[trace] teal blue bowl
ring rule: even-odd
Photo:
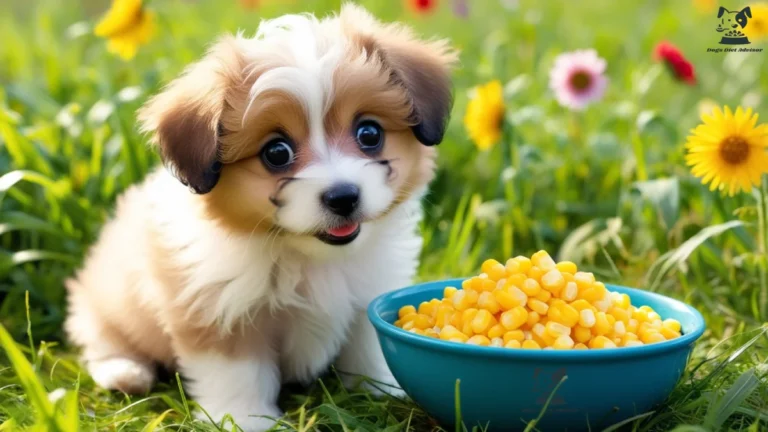
[[[369,305],[368,315],[377,332],[386,361],[396,379],[406,393],[426,411],[447,427],[456,423],[456,389],[458,380],[461,418],[469,430],[474,425],[488,426],[490,431],[506,431],[523,430],[528,422],[538,417],[547,400],[563,377],[567,377],[555,393],[537,428],[542,431],[559,430],[595,430],[643,413],[664,402],[684,372],[695,342],[703,333],[705,326],[703,318],[697,310],[679,301],[653,293],[619,286],[608,286],[610,290],[628,294],[634,306],[649,305],[664,318],[673,318],[681,322],[683,334],[680,338],[652,345],[598,350],[563,351],[551,350],[528,350],[475,346],[443,341],[410,333],[393,325],[400,307],[442,297],[445,286],[461,287],[462,278],[421,284],[381,295]]]

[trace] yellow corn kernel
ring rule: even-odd
[[[650,322],[661,321],[661,318],[659,314],[654,311],[648,313],[648,319]]]
[[[521,342],[525,340],[525,335],[523,331],[521,330],[510,330],[512,331],[507,331],[503,336],[503,340],[505,344],[511,340],[515,340]]]
[[[409,332],[417,334],[424,336],[425,336],[425,331],[421,329],[417,328],[413,328],[409,330]]]
[[[538,323],[533,326],[531,331],[532,335],[532,340],[536,341],[539,345],[543,347],[547,346],[551,346],[554,342],[556,338],[548,333],[545,325]]]
[[[465,342],[469,339],[468,338],[467,336],[462,334],[462,336],[458,337],[454,337],[446,340],[450,342],[463,343],[467,343]]]
[[[450,323],[450,321],[454,313],[454,309],[451,307],[442,305],[437,308],[437,311],[435,317],[435,325],[441,328]]]
[[[576,310],[581,311],[586,309],[590,309],[593,310],[594,308],[589,302],[583,299],[579,299],[570,303],[570,305],[576,309]]]
[[[402,319],[407,315],[416,314],[417,312],[415,307],[411,305],[407,305],[400,308],[398,312],[398,316],[401,320]]]
[[[533,298],[534,299],[529,299],[527,305],[531,310],[536,312],[540,315],[546,315],[549,309],[549,305],[548,304],[537,299]]]
[[[613,335],[620,338],[626,334],[626,327],[623,321],[619,321],[617,320],[614,325],[613,328]]]
[[[542,289],[541,288],[537,294],[533,297],[545,303],[548,303],[552,297],[552,295],[549,291]]]
[[[571,274],[575,274],[578,270],[576,264],[572,262],[568,261],[562,261],[558,263],[557,262],[556,267],[557,269],[562,272],[566,272]]]
[[[430,337],[434,338],[438,338],[439,337],[439,333],[433,328],[429,328],[425,330],[424,331],[424,335]]]
[[[404,324],[402,320],[396,320],[394,323],[395,326],[398,327],[402,327],[403,325]]]
[[[520,305],[519,299],[512,295],[509,290],[497,290],[492,293],[495,299],[502,310],[509,310],[515,307]]]
[[[681,332],[681,324],[679,321],[669,318],[671,319],[665,319],[662,323],[662,327],[678,332],[678,333]]]
[[[631,341],[626,341],[623,346],[626,347],[631,347],[642,346],[645,344],[644,343],[638,340],[629,340]]]
[[[621,321],[625,323],[626,324],[628,324],[630,319],[630,314],[624,309],[615,306],[609,310],[608,313],[614,317],[617,321]]]
[[[573,330],[573,339],[580,343],[587,343],[592,337],[591,329],[579,326],[576,326]]]
[[[487,274],[490,279],[496,281],[505,277],[506,273],[506,268],[501,263],[494,259],[487,259],[481,266],[481,271]]]
[[[591,330],[595,335],[600,336],[606,334],[612,330],[612,326],[607,318],[606,314],[600,310],[595,316],[595,323]]]
[[[638,323],[642,323],[648,321],[648,313],[647,311],[640,308],[636,309],[632,312],[632,318],[638,321]]]
[[[474,335],[473,328],[472,324],[474,319],[477,315],[479,311],[475,308],[471,308],[466,310],[462,312],[461,326],[459,328],[465,335],[470,336]]]
[[[503,347],[504,343],[502,338],[498,337],[496,338],[491,338],[490,341],[490,346],[497,347]]]
[[[559,294],[565,285],[565,280],[561,272],[557,269],[553,268],[543,275],[541,279],[541,286],[548,291],[555,295]]]
[[[523,273],[518,273],[520,274],[509,275],[506,279],[506,285],[509,286],[516,286],[522,288],[522,286],[526,279],[528,279],[527,275]]]
[[[677,338],[681,336],[681,333],[677,331],[670,329],[666,327],[662,326],[659,332],[666,340],[669,340]]]
[[[568,302],[576,300],[578,293],[578,287],[575,282],[567,282],[565,286],[560,293],[560,298]]]
[[[639,337],[635,334],[630,332],[627,332],[622,336],[621,341],[621,346],[626,346],[627,342],[634,341],[639,341]]]
[[[496,324],[496,320],[492,314],[488,311],[484,309],[480,309],[476,314],[471,323],[472,329],[475,334],[486,334],[491,327]]]
[[[544,273],[546,272],[537,266],[532,266],[526,273],[527,277],[536,280],[540,280]]]
[[[488,346],[490,345],[490,341],[486,336],[480,335],[474,335],[467,340],[466,343],[471,345]]]
[[[529,327],[531,327],[540,321],[541,317],[539,313],[535,311],[530,311],[528,314],[528,318],[525,324]]]
[[[471,277],[462,281],[462,289],[466,290],[471,289],[475,279],[477,279],[475,277]],[[449,288],[452,289],[451,295],[456,292],[456,288],[452,287],[446,287],[444,290],[444,298],[449,298],[448,293]]]
[[[499,323],[497,322],[487,330],[487,336],[491,339],[499,337],[502,337],[506,331],[506,329]],[[494,320],[496,320],[495,317]]]
[[[653,330],[642,333],[641,337],[640,335],[640,339],[643,343],[648,344],[656,343],[665,341],[666,339],[660,332]]]
[[[507,277],[511,275],[518,274],[522,272],[520,263],[516,260],[512,258],[511,258],[506,261],[505,265],[506,273]]]
[[[416,318],[412,321],[414,323],[414,327],[424,330],[424,329],[434,327],[436,321],[431,316],[420,314],[418,314]]]
[[[504,343],[504,347],[507,348],[521,348],[521,342],[517,340],[509,340],[508,342]]]
[[[487,292],[492,291],[497,288],[497,287],[500,283],[503,287],[503,283],[504,285],[503,279],[496,282],[490,279],[483,279],[482,283],[478,292]]]
[[[575,350],[584,350],[588,349],[587,345],[586,345],[583,343],[576,343],[573,348]]]
[[[559,350],[568,349],[572,349],[575,344],[574,340],[568,335],[561,335],[557,337],[557,338],[551,346],[555,349],[561,349]]]
[[[580,313],[576,309],[571,306],[567,304],[563,304],[558,307],[558,309],[561,315],[561,323],[569,327],[573,327],[579,323],[580,319]]]
[[[527,296],[531,297],[535,297],[541,290],[540,284],[536,280],[531,278],[527,278],[519,287]]]
[[[453,326],[457,328],[457,329],[462,327],[463,322],[462,321],[462,312],[454,310],[453,308],[453,313],[449,320],[448,324]]]
[[[574,281],[577,285],[580,290],[585,290],[590,287],[595,283],[595,279],[594,274],[586,272],[576,272],[574,275]]]
[[[554,261],[546,251],[542,250],[532,254],[531,261],[533,265],[538,267],[545,271],[548,271],[555,268],[556,265]]]
[[[416,327],[413,321],[408,321],[404,323],[403,323],[402,327],[403,329],[408,331]]]
[[[441,329],[439,335],[440,339],[445,340],[458,337],[462,337],[467,338],[462,332],[455,327],[451,325],[447,325]]]
[[[616,348],[616,344],[611,340],[604,336],[598,336],[590,340],[588,347],[592,349]]]
[[[492,314],[497,314],[500,310],[500,306],[492,292],[483,291],[479,296],[477,303],[477,308],[486,310]]]
[[[526,349],[541,349],[541,347],[536,341],[532,340],[526,340],[521,344],[521,348]]]
[[[418,312],[419,314],[426,315],[432,317],[434,317],[437,309],[434,303],[428,302],[423,302],[419,305]]]
[[[654,311],[650,306],[644,305],[642,307],[641,305],[638,309],[646,312],[647,313],[654,312]]]
[[[524,307],[519,306],[505,312],[501,314],[500,319],[500,323],[508,330],[515,330],[519,328],[527,322],[529,313]]]
[[[479,296],[478,292],[473,290],[468,291],[462,290],[455,293],[452,299],[454,308],[459,311],[463,311],[475,305]]]
[[[514,258],[513,259],[519,263],[520,267],[520,272],[525,273],[530,269],[533,265],[531,261],[528,257],[522,256],[518,256]]]
[[[590,309],[584,309],[580,311],[579,320],[579,326],[589,329],[595,325],[596,321],[596,317],[594,312]]]
[[[554,337],[558,337],[562,335],[566,335],[570,336],[571,332],[571,328],[562,324],[553,321],[549,321],[545,326],[546,332],[550,335]]]
[[[619,298],[614,300],[614,304],[619,307],[626,310],[627,309],[631,306],[631,302],[630,297],[626,294],[621,293],[623,294],[619,294]]]
[[[627,331],[633,333],[637,333],[639,326],[639,324],[637,320],[631,317],[627,325]]]

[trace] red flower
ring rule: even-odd
[[[658,61],[663,61],[676,79],[684,82],[690,85],[696,84],[695,70],[692,64],[688,61],[677,47],[667,41],[662,41],[654,48],[654,58]]]
[[[428,13],[435,9],[438,3],[438,0],[407,0],[408,5],[409,3],[410,8],[419,13]]]

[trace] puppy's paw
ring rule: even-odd
[[[155,378],[155,372],[152,366],[144,363],[135,361],[127,358],[112,358],[107,360],[92,361],[88,363],[88,371],[96,383],[103,388],[113,390],[118,390],[130,394],[141,394],[150,390]]]

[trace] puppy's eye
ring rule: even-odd
[[[267,167],[273,170],[281,170],[286,168],[294,162],[295,155],[293,150],[285,138],[275,138],[266,144],[261,151],[261,159]]]
[[[381,149],[384,141],[384,132],[381,126],[376,122],[372,120],[364,120],[358,124],[355,134],[356,139],[360,148],[365,152],[375,152]]]

